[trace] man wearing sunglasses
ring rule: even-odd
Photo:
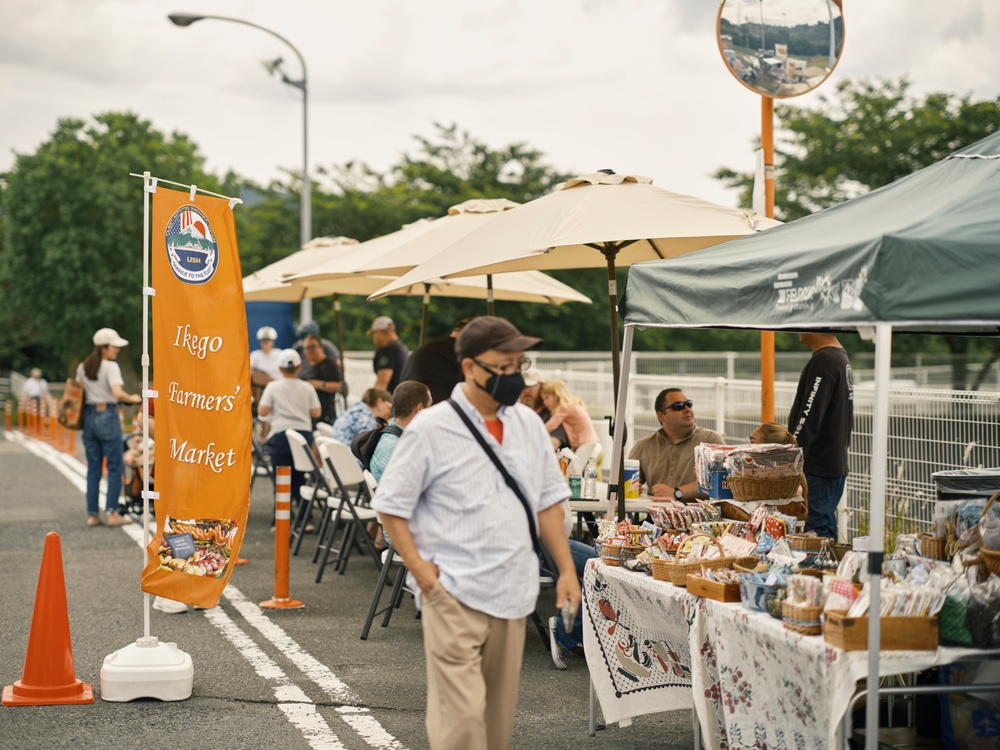
[[[662,428],[635,443],[629,455],[629,459],[638,459],[640,466],[640,478],[650,495],[657,497],[668,497],[681,501],[690,501],[703,496],[699,493],[695,474],[694,453],[695,446],[702,443],[723,443],[723,438],[717,432],[696,426],[692,401],[679,388],[667,388],[659,393],[654,402],[655,414]]]

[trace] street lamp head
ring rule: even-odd
[[[266,61],[262,63],[269,75],[273,76],[277,70],[277,72],[281,73],[281,67],[283,64],[283,59],[279,57],[271,61]]]
[[[168,15],[169,20],[178,27],[186,27],[198,21],[203,20],[206,16],[202,16],[186,14],[175,13]]]

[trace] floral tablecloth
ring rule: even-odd
[[[847,652],[826,644],[822,636],[802,636],[784,628],[781,622],[765,614],[750,612],[739,605],[703,600],[691,628],[691,647],[696,663],[692,677],[696,708],[701,723],[705,746],[723,750],[766,749],[773,750],[831,750],[838,747],[838,725],[846,712],[857,681],[868,674],[868,651]],[[887,675],[917,672],[939,664],[950,663],[977,652],[966,649],[940,648],[935,651],[882,651],[880,657],[879,674]]]
[[[670,584],[593,560],[584,575],[584,645],[593,684],[606,721],[627,725],[633,716],[692,707],[691,656],[689,641],[691,621],[700,599]]]
[[[857,681],[867,676],[867,651],[846,652],[826,644],[821,636],[803,636],[784,629],[782,623],[765,614],[751,613],[738,604],[724,604],[690,595],[685,589],[593,560],[584,575],[584,645],[593,683],[605,720],[627,725],[633,716],[695,707],[702,729],[704,747],[726,750],[832,750],[837,747],[838,727],[848,708]],[[936,651],[905,651],[881,652],[880,675],[909,673],[957,661],[982,651],[941,647]]]

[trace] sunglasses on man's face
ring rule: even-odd
[[[661,411],[665,411],[670,410],[678,412],[682,411],[686,408],[693,408],[693,401],[689,399],[688,400],[675,402],[665,406]]]

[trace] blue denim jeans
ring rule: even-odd
[[[820,536],[832,537],[836,540],[838,536],[838,528],[836,512],[845,487],[846,477],[822,477],[810,474],[806,474],[808,490],[808,502],[809,510],[805,526],[805,531],[814,531]]]
[[[556,631],[556,641],[567,650],[571,650],[582,642],[582,615],[583,603],[581,602],[577,609],[572,632],[567,634],[563,625],[561,614],[557,614],[555,619]],[[575,540],[568,540],[574,564],[578,578],[582,581],[584,571],[587,561],[598,556],[594,547],[582,543]]]
[[[116,404],[99,405],[86,403],[83,424],[83,439],[87,464],[86,495],[87,511],[89,515],[99,514],[99,487],[102,475],[103,461],[107,460],[107,489],[105,506],[107,511],[118,511],[123,477],[123,435]],[[104,410],[98,411],[98,406],[104,406]]]
[[[291,468],[291,498],[293,505],[300,499],[300,489],[304,482],[304,473],[295,469],[291,451],[287,437],[283,431],[270,436],[265,446],[273,471],[282,466],[287,466]],[[314,437],[311,432],[302,430],[295,430],[305,438],[309,446],[313,445]]]

